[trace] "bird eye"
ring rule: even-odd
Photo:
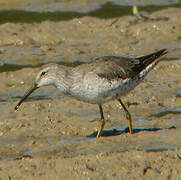
[[[46,73],[44,70],[41,74],[41,76],[45,75]]]

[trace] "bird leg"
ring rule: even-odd
[[[105,121],[103,112],[102,105],[99,105],[100,115],[101,115],[101,119],[102,123],[101,121],[101,127],[99,131],[98,132],[96,137],[99,138],[103,130],[105,125]]]
[[[122,99],[118,99],[118,100],[123,108],[126,114],[126,118],[128,121],[128,125],[130,134],[133,134],[132,125],[131,115],[128,110],[127,110],[125,106],[121,100]]]

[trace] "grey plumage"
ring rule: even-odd
[[[92,62],[83,64],[73,68],[66,67],[55,64],[50,64],[43,66],[38,74],[32,87],[24,96],[20,101],[15,108],[17,110],[23,101],[36,89],[42,86],[53,85],[57,87],[59,91],[76,99],[94,104],[98,104],[100,111],[102,122],[100,130],[98,132],[97,137],[100,136],[105,124],[103,113],[102,104],[111,100],[118,100],[125,111],[128,122],[130,133],[132,133],[132,129],[131,116],[130,114],[122,102],[120,98],[121,97],[127,94],[139,84],[143,80],[146,75],[158,62],[158,58],[166,54],[168,50],[164,49],[148,55],[136,58],[132,58],[111,56],[106,56],[97,58]]]

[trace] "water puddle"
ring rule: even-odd
[[[158,152],[172,150],[172,151],[180,149],[178,148],[180,147],[176,145],[170,146],[168,146],[164,145],[166,146],[154,147],[146,148],[142,149],[138,149],[138,151],[154,152]]]
[[[181,111],[165,110],[167,111],[163,111],[155,114],[150,115],[150,117],[155,117],[159,118],[169,115],[181,115]]]
[[[31,159],[37,156],[51,156],[68,157],[72,157],[80,155],[85,155],[92,154],[105,153],[122,152],[135,150],[139,151],[154,152],[162,151],[175,150],[179,148],[179,146],[175,144],[164,144],[164,142],[160,143],[155,142],[150,143],[146,142],[142,143],[142,146],[137,147],[133,144],[129,144],[122,142],[121,144],[113,141],[109,138],[100,139],[92,138],[93,134],[88,137],[74,137],[69,136],[53,137],[44,137],[36,138],[30,137],[24,138],[0,139],[1,146],[0,151],[1,156],[0,160],[7,161],[26,159]],[[104,131],[102,136],[112,136],[119,135],[123,133],[127,133],[128,127],[123,130],[114,130],[116,129]],[[132,130],[136,133],[143,131],[160,131],[164,128],[135,128]],[[176,127],[169,127],[168,130],[174,129]],[[30,145],[32,141],[34,145]],[[6,151],[3,151],[5,147]]]
[[[27,68],[35,68],[40,67],[45,64],[41,63],[36,65],[26,65],[10,64],[4,63],[4,64],[0,66],[0,73],[4,72],[15,71],[22,70],[20,69]],[[69,67],[73,67],[77,66],[81,64],[83,64],[83,62],[77,61],[73,62],[56,62],[57,64]]]
[[[85,12],[67,11],[68,12],[62,11],[54,11],[50,9],[51,12],[39,12],[35,10],[12,10],[0,11],[0,15],[1,19],[0,20],[0,24],[7,23],[5,22],[22,23],[31,23],[40,22],[48,20],[56,22],[59,21],[67,21],[76,18],[87,16],[101,18],[105,19],[119,17],[132,14],[132,5],[129,5],[129,6],[125,4],[121,5],[117,5],[113,3],[109,2],[96,9],[95,9],[89,12]],[[167,4],[159,5],[160,4],[152,5],[141,4],[143,5],[139,7],[140,12],[141,11],[143,10],[147,12],[152,12],[171,7],[181,8],[181,4],[177,3],[171,4],[165,3]]]
[[[35,94],[37,95],[33,95],[29,97],[26,101],[28,102],[29,101],[36,101],[44,99],[43,100],[55,99],[47,94],[41,95],[43,94],[39,95]],[[19,95],[12,97],[8,98],[6,97],[2,98],[4,97],[0,97],[0,103],[7,102],[14,102],[22,98],[24,96],[17,96]]]

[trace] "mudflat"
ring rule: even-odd
[[[150,19],[138,19],[133,15],[106,19],[87,16],[76,18],[66,21],[60,21],[54,22],[49,20],[31,23],[22,23],[7,22],[0,25],[0,73],[0,109],[1,113],[0,120],[0,179],[128,179],[181,179],[181,140],[180,136],[181,120],[181,55],[180,46],[181,42],[180,9],[171,7],[148,14]],[[54,87],[45,87],[36,91],[15,113],[14,108],[20,98],[31,85],[41,65],[50,62],[55,62],[68,66],[73,66],[90,61],[97,57],[107,55],[142,56],[164,48],[168,48],[169,53],[148,75],[143,82],[131,93],[122,99],[132,115],[134,132],[131,136],[126,130],[127,124],[123,111],[115,100],[103,105],[106,119],[106,124],[103,137],[97,139],[93,137],[100,124],[98,106],[81,102],[59,94]]]

